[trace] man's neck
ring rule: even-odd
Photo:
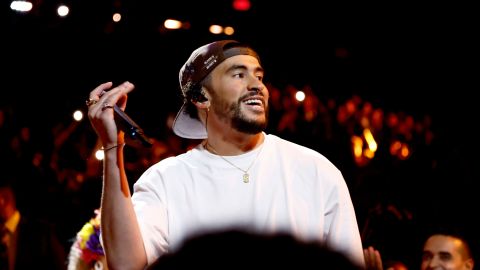
[[[264,140],[264,133],[263,132],[256,134],[252,135],[243,133],[234,135],[230,135],[220,134],[216,136],[210,133],[208,137],[204,142],[204,146],[209,145],[205,148],[208,150],[208,147],[215,149],[216,154],[221,155],[227,156],[238,155],[248,152],[256,148],[262,144]]]

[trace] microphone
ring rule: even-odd
[[[116,105],[113,106],[114,112],[114,118],[120,130],[124,131],[126,133],[133,139],[138,139],[143,145],[147,147],[151,147],[153,143],[152,143],[150,139],[146,137],[144,133],[142,128],[138,127],[140,126],[134,122],[127,114]]]

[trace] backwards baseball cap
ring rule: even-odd
[[[236,55],[250,55],[260,59],[255,51],[246,45],[234,40],[221,40],[204,45],[194,50],[186,62],[180,70],[179,75],[180,86],[185,100],[173,123],[173,130],[175,134],[181,137],[191,139],[202,139],[207,138],[207,134],[206,129],[202,122],[197,118],[192,118],[186,111],[187,102],[191,102],[188,99],[192,91],[200,91],[200,84],[205,77],[216,67],[225,60]]]

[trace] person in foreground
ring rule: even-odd
[[[225,230],[195,236],[186,240],[181,248],[175,252],[164,255],[146,269],[151,270],[190,269],[250,269],[254,265],[256,269],[325,269],[364,270],[349,260],[344,254],[337,252],[317,242],[306,242],[300,241],[287,234],[266,235],[259,233],[249,233],[237,230]],[[238,256],[246,253],[244,252],[248,250],[248,256]]]
[[[252,48],[233,40],[221,40],[204,45],[195,50],[180,70],[179,77],[184,103],[173,124],[173,130],[179,137],[202,140],[197,146],[180,155],[164,159],[147,169],[135,183],[131,197],[123,161],[124,134],[115,126],[113,104],[125,110],[128,93],[135,88],[129,81],[114,87],[111,82],[101,84],[91,92],[87,101],[89,118],[104,147],[104,175],[101,208],[102,239],[109,269],[142,269],[153,263],[163,255],[177,250],[188,237],[218,230],[235,229],[266,234],[288,233],[303,241],[318,241],[345,255],[359,266],[364,266],[363,249],[353,204],[343,175],[327,158],[315,151],[265,132],[268,120],[268,105],[269,93],[263,81],[264,73],[259,56]]]

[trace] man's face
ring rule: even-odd
[[[472,261],[466,257],[463,241],[454,237],[443,235],[433,235],[427,239],[424,245],[421,266],[421,270],[432,270],[436,269],[447,270],[468,270],[473,268]]]
[[[261,132],[266,128],[268,120],[268,103],[269,93],[263,82],[264,71],[255,57],[247,55],[236,55],[225,60],[214,69],[211,74],[211,80],[208,86],[211,97],[211,108],[220,122],[238,131],[249,134],[255,134]]]

